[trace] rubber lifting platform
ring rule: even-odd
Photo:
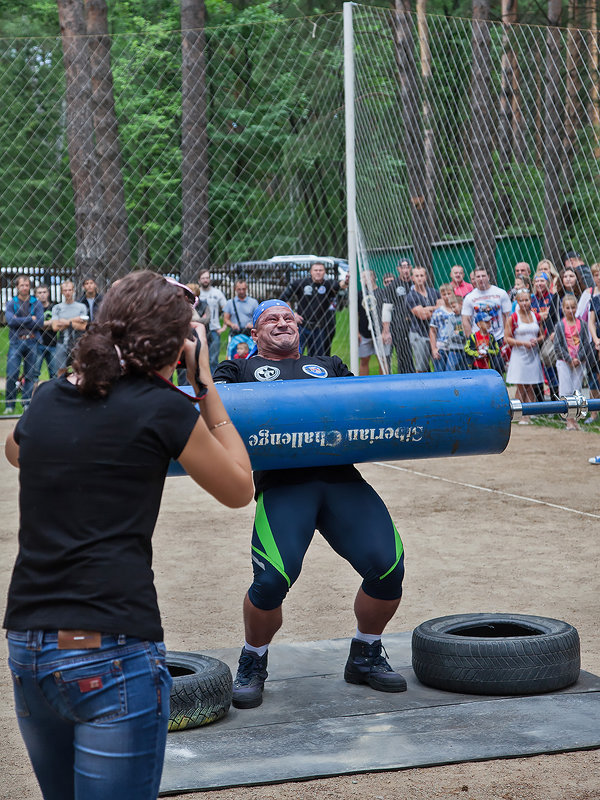
[[[582,671],[575,685],[555,693],[520,697],[481,696],[446,692],[424,686],[415,677],[411,668],[411,633],[383,635],[391,665],[406,677],[409,690],[399,694],[381,693],[368,687],[345,684],[342,674],[351,639],[272,644],[269,653],[269,674],[261,707],[243,710],[232,708],[223,719],[208,726],[169,734],[160,795],[229,787],[268,784],[364,772],[372,772],[587,749],[600,747],[600,677]],[[227,663],[235,676],[240,648],[202,651]]]

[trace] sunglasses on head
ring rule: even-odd
[[[198,299],[192,290],[186,285],[181,283],[175,279],[168,276],[164,276],[167,282],[182,289],[185,297],[192,306],[197,307]]]

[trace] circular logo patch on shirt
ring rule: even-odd
[[[302,371],[306,374],[312,377],[319,378],[324,378],[328,377],[328,372],[323,366],[307,364],[302,366]]]
[[[279,377],[280,373],[280,369],[276,367],[269,365],[263,365],[255,370],[254,375],[255,379],[262,382],[267,381],[274,381]]]
[[[313,289],[312,285],[306,285],[303,291],[304,295],[312,295],[313,291]]]
[[[322,294],[321,295],[326,293],[326,286],[322,285],[318,287],[317,292],[318,294]]]

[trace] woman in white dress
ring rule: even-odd
[[[529,290],[523,288],[516,291],[517,310],[507,318],[505,326],[505,341],[511,348],[511,354],[506,375],[507,384],[516,384],[516,398],[523,402],[535,402],[535,385],[543,382],[543,372],[539,352],[539,347],[544,338],[538,315],[531,309],[531,296]],[[529,420],[524,418],[523,423],[527,424]]]

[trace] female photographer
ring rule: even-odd
[[[224,504],[235,508],[249,503],[253,493],[250,463],[243,443],[230,421],[212,382],[203,326],[196,328],[204,347],[188,339],[193,305],[187,289],[151,272],[136,272],[122,279],[109,290],[89,331],[81,340],[74,355],[72,374],[40,385],[6,444],[7,459],[20,469],[20,515],[19,550],[11,581],[5,618],[18,721],[45,800],[103,799],[154,800],[158,793],[168,725],[171,680],[165,661],[165,647],[153,579],[151,542],[170,458],[177,458],[194,480]],[[206,394],[199,401],[201,413],[169,380],[183,351],[190,381],[197,395],[206,387]]]

